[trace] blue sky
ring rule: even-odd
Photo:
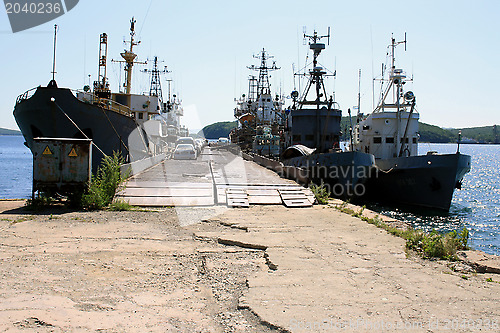
[[[189,127],[198,129],[213,122],[233,119],[234,99],[247,91],[248,65],[258,63],[251,57],[265,47],[281,69],[273,74],[270,82],[274,91],[289,95],[293,87],[292,63],[296,68],[304,66],[307,49],[302,43],[303,26],[311,34],[315,28],[322,35],[331,27],[332,39],[319,60],[323,66],[338,73],[336,79],[328,83],[327,90],[334,93],[344,115],[357,103],[358,83],[358,69],[362,70],[361,93],[361,110],[367,114],[372,108],[372,78],[380,73],[392,32],[399,41],[407,33],[407,52],[402,46],[397,49],[397,64],[415,79],[410,88],[416,95],[421,121],[445,127],[467,127],[500,124],[500,114],[495,98],[498,94],[496,80],[500,75],[499,57],[500,37],[500,1],[491,0],[461,1],[422,0],[418,1],[276,1],[247,0],[229,1],[170,1],[166,0],[124,1],[81,0],[74,9],[57,19],[26,31],[12,34],[5,9],[0,9],[0,76],[0,127],[17,129],[12,113],[16,97],[28,89],[49,83],[52,68],[53,24],[59,24],[56,79],[60,87],[80,89],[97,75],[99,33],[108,33],[108,59],[118,59],[124,47],[123,40],[129,37],[129,21],[133,15],[137,19],[136,28],[142,44],[135,49],[140,61],[158,56],[172,72],[168,77],[174,79],[174,90],[182,99],[186,114],[184,121]],[[133,92],[141,93],[149,90],[149,77],[139,71],[146,66],[136,66],[133,82]],[[108,63],[108,76],[113,90],[117,90],[119,77],[123,78],[119,65]],[[167,85],[163,80],[164,94]]]

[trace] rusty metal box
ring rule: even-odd
[[[92,140],[88,139],[52,138],[34,138],[32,150],[33,158],[33,193],[38,190],[55,190],[64,193],[70,193],[78,188],[85,186],[91,179],[92,146]]]

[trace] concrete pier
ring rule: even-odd
[[[90,212],[72,211],[62,207],[51,207],[44,211],[33,212],[26,209],[23,201],[0,201],[0,332],[245,332],[395,332],[404,331],[427,332],[500,332],[500,274],[500,259],[467,251],[464,262],[425,260],[406,250],[403,240],[357,218],[340,212],[332,205],[292,208],[285,207],[286,191],[298,186],[263,168],[224,151],[206,150],[197,161],[166,161],[131,179],[122,193],[121,198],[148,202],[154,206],[186,203],[178,207],[162,207],[123,212],[103,211]],[[278,196],[282,199],[279,204],[256,204]],[[241,205],[243,193],[249,201],[247,208],[229,208]],[[487,273],[475,272],[477,266]]]
[[[215,205],[240,206],[247,207],[254,204],[283,204],[289,207],[308,207],[314,203],[314,196],[310,190],[303,187],[292,181],[280,177],[274,172],[244,159],[239,155],[223,149],[211,149],[207,146],[196,160],[178,160],[168,159],[134,176],[125,184],[125,188],[117,194],[117,198],[127,201],[132,205],[153,207],[162,206],[210,206]]]

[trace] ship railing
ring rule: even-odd
[[[108,99],[99,97],[90,92],[87,92],[79,90],[71,90],[75,93],[76,97],[78,93],[83,94],[88,98],[83,99],[77,98],[81,101],[91,104],[98,105],[111,111],[127,116],[132,117],[134,113],[129,107],[119,103],[113,100]]]
[[[29,99],[35,92],[38,87],[35,87],[25,92],[17,97],[16,101],[16,105],[25,100]]]

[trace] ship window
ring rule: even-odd
[[[325,135],[323,139],[324,139],[324,141],[328,142],[330,139],[330,135]]]
[[[293,140],[295,142],[300,142],[301,140],[301,135],[293,135],[292,141]]]
[[[144,113],[140,112],[138,114],[138,119],[143,119],[143,114]]]
[[[415,136],[413,139],[413,143],[416,144],[417,143],[417,139]]]
[[[394,138],[392,137],[386,137],[386,143],[394,143]]]
[[[382,143],[382,138],[380,137],[374,137],[373,139],[373,143],[378,144]]]
[[[409,139],[407,138],[405,138],[405,139],[405,143],[409,143]],[[404,138],[402,138],[401,137],[400,142],[403,143],[403,140]]]
[[[314,135],[305,135],[305,141],[313,141],[314,139]]]
[[[369,130],[370,128],[370,126],[368,125],[364,125],[362,129],[365,130]]]

